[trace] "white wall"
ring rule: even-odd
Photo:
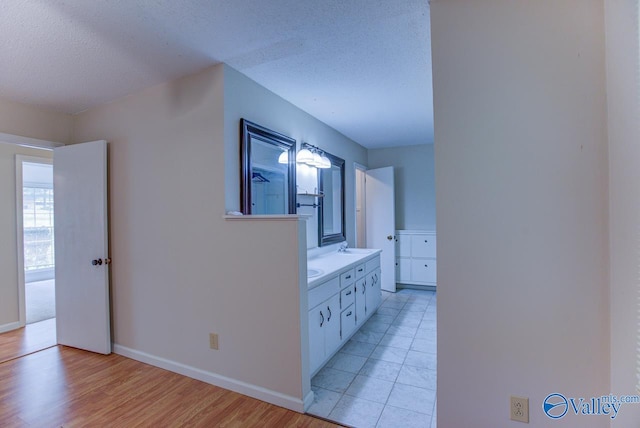
[[[44,140],[65,143],[71,142],[72,126],[72,117],[66,114],[12,101],[0,99],[0,132],[3,133]]]
[[[433,144],[408,146],[380,149],[372,149],[368,151],[368,162],[369,168],[377,168],[389,166],[394,166],[395,201],[396,207],[395,217],[397,229],[436,230],[435,207],[435,192],[434,149]]]
[[[530,397],[530,427],[608,427],[610,418],[568,415],[554,423],[542,413],[543,398],[556,391],[571,397],[591,397],[609,393],[608,211],[607,206],[608,168],[605,84],[604,10],[602,1],[566,0],[523,1],[503,0],[467,1],[431,0],[435,118],[436,204],[438,227],[438,425],[444,427],[520,427],[521,423],[509,421],[509,395]]]
[[[639,110],[640,92],[639,82],[638,3],[634,0],[606,0],[605,5],[606,27],[608,120],[609,142],[610,217],[611,267],[611,392],[615,394],[637,394],[638,379],[636,375],[638,368],[638,316],[640,292],[639,272],[640,258],[640,194],[637,189],[640,182],[640,147]],[[640,405],[630,405],[625,407],[612,426],[627,427],[636,425],[640,419]]]
[[[350,245],[355,246],[355,175],[354,162],[367,165],[367,153],[364,148],[317,119],[233,69],[225,65],[225,144],[227,149],[225,153],[226,170],[225,174],[226,198],[226,209],[231,210],[239,210],[240,167],[238,142],[239,138],[239,120],[243,118],[295,139],[299,149],[301,142],[307,142],[345,160],[345,178],[346,236]],[[312,247],[317,246],[317,209],[304,207],[297,213],[313,215],[307,223],[307,246]],[[316,170],[298,166],[297,180],[301,187],[307,186],[310,192],[314,189],[306,182],[317,182]]]
[[[0,330],[17,327],[19,318],[17,251],[16,210],[16,183],[15,154],[45,157],[51,157],[51,151],[30,149],[0,142],[0,198],[1,202],[0,207],[0,272],[2,272],[2,281],[0,281]],[[71,116],[42,109],[11,101],[0,99],[0,133],[60,142],[64,143],[69,141],[71,132]]]
[[[228,150],[239,152],[239,125],[234,123],[233,130],[225,130],[224,97],[233,98],[236,94],[225,89],[226,66],[218,65],[192,76],[161,85],[78,115],[75,119],[75,142],[108,139],[110,162],[110,199],[113,319],[116,351],[287,407],[302,409],[302,399],[310,387],[301,374],[307,371],[302,361],[301,329],[307,325],[300,318],[300,299],[306,300],[306,278],[299,280],[299,268],[304,256],[304,237],[298,241],[303,226],[297,221],[225,221],[225,179],[229,165],[224,165]],[[219,351],[209,349],[209,332],[219,334]],[[226,134],[236,134],[236,143],[225,145]]]

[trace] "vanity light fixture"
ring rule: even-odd
[[[298,163],[309,164],[312,160],[313,162],[313,156],[312,152],[308,149],[304,147],[304,142],[302,148],[297,154],[296,157],[296,162]]]
[[[317,147],[307,143],[303,142],[301,148],[296,157],[296,162],[308,165],[317,168],[322,169],[331,168],[331,162],[324,152]]]

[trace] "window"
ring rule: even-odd
[[[25,174],[23,185],[23,216],[24,250],[24,266],[26,275],[37,271],[50,270],[54,269],[54,212],[52,183],[30,182]],[[43,168],[51,169],[51,165],[37,165],[38,169]],[[25,172],[28,172],[27,164],[25,164]]]

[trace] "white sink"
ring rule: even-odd
[[[347,248],[346,250],[342,252],[338,252],[339,255],[365,255],[370,254],[377,250],[373,249],[357,248]]]
[[[316,277],[322,275],[324,272],[322,270],[318,269],[308,268],[307,271],[307,277],[310,278]]]

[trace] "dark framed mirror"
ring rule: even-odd
[[[320,246],[341,242],[346,240],[345,226],[345,160],[325,152],[325,155],[331,160],[331,168],[319,169],[318,174],[319,190],[323,197],[318,198],[319,202],[318,212],[319,224],[318,236]]]
[[[296,214],[296,172],[295,160],[296,140],[241,118],[240,126],[241,130],[241,210],[244,215],[289,214]]]

